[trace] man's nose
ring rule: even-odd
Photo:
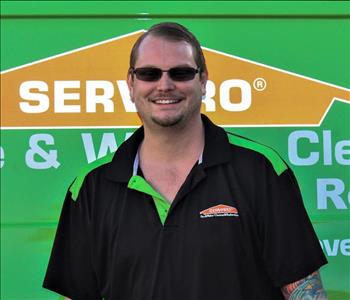
[[[168,72],[163,72],[161,78],[158,80],[157,85],[157,89],[161,91],[165,91],[174,89],[175,87],[175,85],[172,79],[169,77]]]

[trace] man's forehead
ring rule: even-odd
[[[193,53],[193,49],[191,45],[187,42],[183,40],[179,41],[170,40],[163,37],[159,37],[150,35],[145,38],[141,43],[138,50],[136,62],[151,63],[150,60],[155,60],[157,61],[163,58],[164,59],[175,61],[177,60],[181,63],[186,64],[192,64],[194,61]]]

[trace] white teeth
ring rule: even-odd
[[[179,100],[162,99],[161,99],[159,100],[158,100],[153,101],[157,104],[171,104],[179,102]]]

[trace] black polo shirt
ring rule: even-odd
[[[191,171],[171,205],[137,173],[137,150],[143,138],[143,128],[138,129],[133,136],[121,145],[114,155],[97,162],[102,165],[77,177],[67,194],[62,211],[50,260],[43,287],[74,299],[153,300],[196,300],[217,299],[224,300],[255,299],[264,300],[283,299],[280,287],[305,277],[327,262],[303,205],[298,186],[293,173],[279,156],[270,148],[241,137],[227,133],[202,116],[205,129],[205,145],[202,159]]]

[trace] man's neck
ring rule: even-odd
[[[140,149],[140,156],[144,159],[151,161],[155,160],[161,163],[174,163],[195,157],[198,159],[204,148],[204,130],[202,121],[200,115],[199,118],[187,123],[186,126],[178,127],[177,126],[160,128],[157,130],[152,130],[148,128],[145,128],[145,136]]]
[[[199,117],[191,122],[186,122],[186,126],[180,128],[170,127],[161,128],[161,130],[153,131],[145,126],[145,135],[139,151],[140,165],[145,179],[162,195],[170,202],[174,200],[180,188],[185,181],[193,166],[202,154],[204,146],[204,130],[201,118]]]

